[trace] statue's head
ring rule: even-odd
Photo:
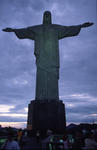
[[[43,17],[43,24],[48,25],[52,23],[51,14],[51,12],[49,11],[45,11]]]

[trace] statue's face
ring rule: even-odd
[[[43,24],[47,24],[45,25],[51,24],[51,13],[49,11],[45,11],[44,13],[43,20]]]

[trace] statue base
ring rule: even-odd
[[[37,131],[39,131],[41,135],[46,135],[47,131],[47,130],[51,130],[53,133],[54,134],[64,134],[66,125],[65,110],[65,106],[61,100],[49,100],[51,101],[45,100],[34,100],[29,104],[28,111],[28,115],[27,128],[29,132],[30,130],[30,133],[34,136],[36,135]]]

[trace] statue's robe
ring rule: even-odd
[[[36,95],[35,99],[38,100],[59,100],[58,80],[59,78],[59,66],[60,68],[59,59],[59,40],[63,38],[68,37],[75,36],[79,34],[81,27],[79,26],[63,26],[54,24],[46,25],[42,25],[39,25],[26,28],[18,29],[15,30],[15,34],[16,34],[18,38],[23,39],[30,39],[35,41],[35,48],[34,53],[36,57],[37,74],[36,77]]]

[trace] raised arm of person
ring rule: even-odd
[[[59,25],[58,29],[59,27],[58,32],[58,39],[61,39],[67,37],[77,36],[80,32],[81,28],[84,28],[92,26],[94,23],[87,22],[85,23],[80,25],[70,26],[61,26]]]
[[[14,32],[19,39],[29,39],[34,40],[34,34],[33,27],[30,27],[26,28],[16,29],[10,28],[6,28],[1,31],[8,32]]]

